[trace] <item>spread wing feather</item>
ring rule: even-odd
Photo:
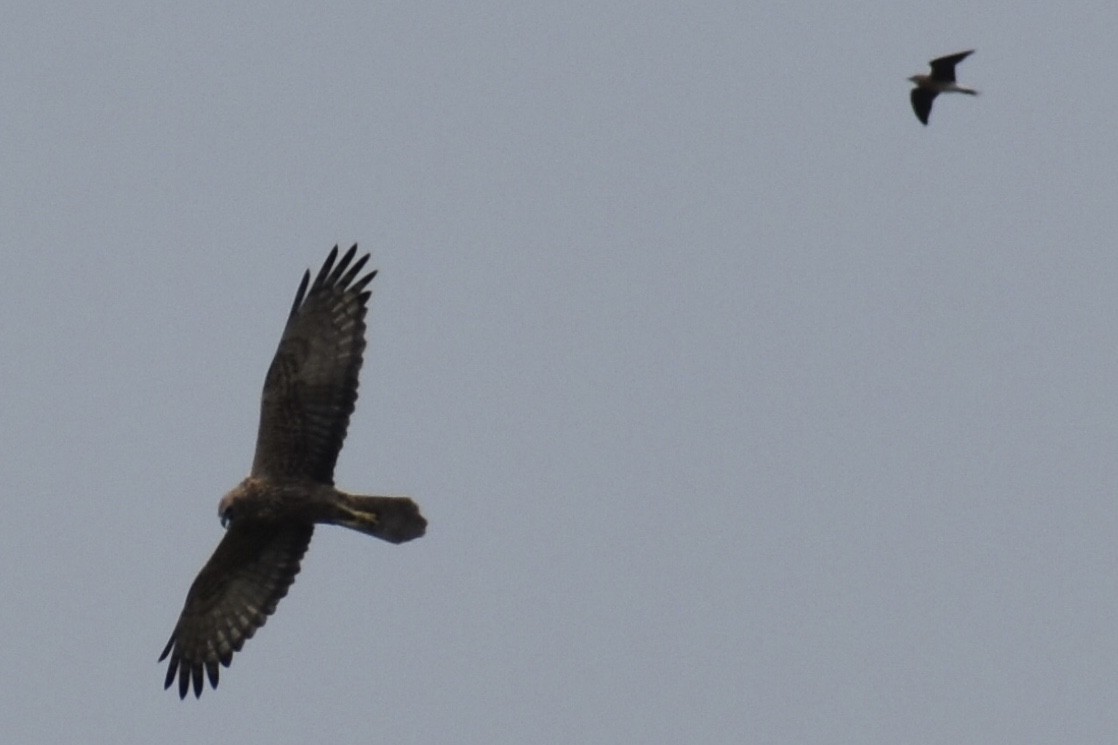
[[[233,521],[219,545],[190,588],[180,618],[159,660],[171,656],[165,684],[167,689],[178,676],[180,697],[185,698],[192,682],[196,698],[204,687],[203,672],[215,689],[218,682],[219,664],[228,667],[233,656],[274,611],[279,600],[286,595],[300,568],[300,563],[313,535],[313,523],[293,522],[281,524],[257,521]]]
[[[969,55],[975,50],[966,51],[938,58],[929,63],[932,70],[932,77],[937,80],[948,82],[956,82],[955,70],[955,66]]]
[[[357,398],[358,378],[365,346],[365,319],[370,292],[366,288],[377,272],[372,271],[358,278],[370,255],[366,254],[354,262],[356,244],[337,261],[337,246],[330,254],[308,289],[309,271],[303,277],[263,389],[260,422],[252,476],[280,480],[310,480],[333,485],[333,472]]]
[[[923,124],[927,125],[931,110],[933,101],[938,93],[922,88],[914,88],[911,92],[910,97],[913,109],[917,117]]]

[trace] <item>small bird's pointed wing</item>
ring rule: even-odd
[[[159,660],[171,656],[165,683],[167,689],[178,676],[180,698],[185,698],[192,682],[195,696],[199,697],[204,686],[203,672],[215,689],[218,683],[219,664],[228,667],[234,654],[266,621],[293,582],[313,533],[313,523],[274,524],[255,521],[233,521],[219,545],[190,588],[181,615]]]
[[[358,380],[365,346],[365,319],[370,292],[366,288],[377,272],[372,271],[358,278],[370,255],[366,254],[355,261],[356,244],[336,264],[337,246],[332,250],[308,290],[309,272],[305,273],[263,388],[260,422],[252,476],[286,480],[307,479],[333,485],[333,472],[357,398]]]
[[[944,82],[956,82],[955,65],[974,52],[974,49],[938,58],[930,62],[931,70],[931,77],[936,80]]]
[[[936,92],[923,88],[918,87],[911,90],[911,101],[913,109],[917,117],[925,126],[928,122],[933,101],[937,94]]]

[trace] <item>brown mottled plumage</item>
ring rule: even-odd
[[[365,341],[365,317],[370,293],[366,288],[377,272],[357,278],[369,258],[368,253],[355,262],[356,244],[337,261],[336,245],[307,291],[311,273],[305,272],[264,385],[256,451],[250,476],[220,500],[219,513],[227,533],[190,588],[180,617],[159,660],[170,657],[165,689],[177,678],[180,697],[185,698],[192,684],[197,698],[203,689],[205,676],[216,689],[220,665],[229,666],[233,654],[264,624],[294,580],[317,523],[339,524],[397,544],[424,535],[426,522],[410,498],[350,495],[333,488],[333,472],[355,404]]]

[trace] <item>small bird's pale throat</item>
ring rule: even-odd
[[[978,91],[956,84],[955,66],[975,51],[969,50],[935,59],[930,62],[931,74],[917,74],[907,79],[917,85],[911,92],[910,96],[913,109],[917,117],[923,124],[927,126],[934,98],[941,93],[960,93],[977,96]]]

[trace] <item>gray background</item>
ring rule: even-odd
[[[1113,742],[1118,728],[1118,591],[1115,586],[1118,467],[1118,171],[1115,4],[968,3],[477,3],[361,3],[310,10],[274,4],[47,3],[8,8],[0,33],[0,242],[4,274],[0,305],[0,583],[0,724],[5,742],[786,743]],[[200,703],[162,690],[164,667],[156,663],[191,581],[222,535],[215,504],[250,466],[260,386],[302,271],[355,240],[374,254],[375,279],[363,389],[336,475],[343,488],[415,496],[432,524],[427,537],[399,548],[332,527],[319,530],[289,597]],[[974,47],[958,76],[984,95],[939,98],[927,129],[911,113],[906,79],[933,57]]]

